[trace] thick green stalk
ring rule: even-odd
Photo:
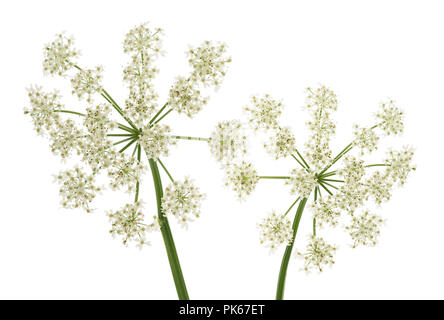
[[[299,204],[294,220],[292,227],[293,233],[292,242],[287,246],[283,257],[279,274],[277,289],[276,296],[276,300],[282,300],[284,295],[285,282],[286,278],[287,270],[291,254],[296,236],[300,220],[308,198],[303,198]]]
[[[189,298],[185,283],[180,264],[173,238],[167,217],[162,213],[161,204],[161,200],[163,196],[162,182],[160,176],[158,167],[156,163],[153,159],[149,159],[149,163],[151,170],[153,178],[155,189],[157,202],[158,212],[158,217],[161,231],[165,245],[170,265],[178,296],[180,300],[189,300]]]

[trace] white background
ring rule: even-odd
[[[227,42],[233,61],[221,89],[212,95],[209,106],[193,120],[171,114],[166,120],[176,134],[207,136],[219,120],[243,117],[242,108],[253,94],[268,93],[283,100],[286,106],[282,123],[293,126],[299,145],[303,145],[307,132],[304,124],[307,118],[303,110],[304,88],[322,83],[332,88],[338,95],[340,106],[336,115],[338,134],[332,145],[336,151],[350,141],[352,123],[372,124],[372,115],[383,98],[392,97],[406,113],[405,133],[401,138],[387,140],[387,145],[415,145],[417,169],[404,188],[395,190],[391,201],[376,210],[387,220],[377,247],[351,250],[341,230],[326,239],[341,246],[334,267],[319,275],[300,272],[301,262],[292,258],[288,271],[286,299],[329,298],[443,298],[444,279],[442,185],[442,152],[444,48],[443,44],[444,8],[441,1],[275,1],[18,1],[2,3],[0,12],[1,56],[0,62],[2,137],[0,195],[0,298],[98,298],[175,299],[176,295],[160,233],[150,234],[152,246],[144,249],[126,248],[108,234],[109,224],[104,213],[106,209],[119,207],[129,199],[128,195],[104,194],[96,204],[98,209],[92,214],[62,209],[52,175],[66,167],[51,154],[46,140],[35,135],[29,120],[22,115],[27,102],[25,87],[37,83],[49,88],[59,88],[66,97],[65,103],[80,111],[83,105],[69,95],[69,79],[42,77],[42,47],[58,32],[66,31],[76,37],[76,45],[83,52],[79,64],[90,67],[101,63],[105,68],[105,88],[120,102],[124,102],[126,90],[121,81],[121,70],[126,61],[121,45],[125,33],[136,24],[147,21],[165,30],[164,49],[168,53],[157,62],[161,70],[156,80],[160,101],[164,100],[174,77],[188,71],[184,52],[189,44],[196,45],[207,39]],[[223,184],[224,175],[204,143],[184,141],[178,145],[164,162],[176,178],[190,175],[207,195],[200,219],[184,231],[171,218],[171,224],[191,299],[273,299],[282,252],[271,254],[259,244],[256,224],[273,209],[285,211],[293,199],[281,181],[261,181],[253,195],[241,204]],[[296,164],[291,160],[272,161],[260,147],[262,135],[251,142],[250,157],[261,175],[287,174]],[[151,176],[149,172],[141,189],[147,217],[156,213]],[[308,210],[302,220],[296,246],[302,249],[310,228]],[[382,158],[386,144],[382,144],[378,154]]]

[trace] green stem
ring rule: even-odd
[[[308,198],[303,198],[299,204],[294,220],[292,228],[293,232],[292,242],[286,247],[285,252],[283,257],[279,274],[277,289],[276,296],[276,300],[282,300],[284,295],[284,291],[285,285],[286,275],[291,254],[296,236],[300,220]]]
[[[322,180],[321,184],[323,184],[327,185],[336,189],[337,189],[339,188],[329,183],[324,180]]]
[[[153,178],[156,195],[158,213],[158,217],[160,228],[162,234],[166,249],[171,270],[175,284],[178,296],[180,300],[189,300],[189,298],[185,283],[177,253],[167,217],[163,213],[161,207],[161,200],[163,196],[163,192],[161,179],[157,164],[154,160],[149,158],[149,163],[151,170]]]
[[[320,179],[323,181],[338,182],[343,183],[344,181],[345,180],[330,179]]]
[[[150,121],[149,124],[152,124],[161,113],[166,107],[168,104],[169,103],[165,103],[163,107],[158,111]]]
[[[298,160],[300,159],[297,159],[292,153],[291,156],[303,167],[301,168],[308,169]]]
[[[159,122],[171,112],[173,111],[173,109],[169,109],[165,114],[156,121],[153,123],[153,125],[158,123]]]
[[[132,135],[131,137],[118,141],[114,143],[113,144],[113,145],[117,145],[130,140],[134,139],[134,138]]]
[[[298,197],[294,202],[288,209],[284,214],[284,216],[286,216],[294,206],[300,199],[300,197]]]
[[[353,144],[351,143],[345,147],[333,160],[332,163],[331,163],[324,168],[318,175],[321,175],[337,162],[341,157],[347,153],[353,148]]]
[[[367,167],[371,167],[386,166],[390,166],[390,164],[371,164],[373,165],[369,165],[363,166],[367,168]]]
[[[260,179],[288,179],[291,177],[287,176],[259,176]]]
[[[328,177],[336,175],[336,171],[337,173],[336,169],[335,171],[333,171],[320,175],[318,175],[318,178],[322,180],[323,179],[326,177]]]
[[[297,149],[295,149],[297,154],[298,154],[301,159],[305,165],[306,167],[306,169],[310,169],[310,167],[303,157],[302,156]]]
[[[127,133],[129,134],[107,134],[108,137],[135,137],[135,135],[133,134]]]
[[[329,193],[329,195],[332,195],[332,193],[328,188],[327,189],[323,183],[319,182],[319,185],[324,189],[328,192],[326,193]]]
[[[319,189],[319,186],[316,186],[315,188],[314,199],[314,203],[318,202],[317,201]],[[316,220],[317,219],[313,218],[313,225],[312,227],[313,231],[313,235],[316,236]]]
[[[72,114],[84,117],[86,116],[86,114],[78,112],[67,110],[55,110],[55,112],[64,113]],[[133,130],[133,129],[126,126],[120,123],[117,123],[118,127],[123,130],[132,133],[138,133],[138,131]]]
[[[120,151],[119,149],[119,153],[122,153],[123,152],[128,148],[134,143],[138,140],[136,139],[131,140],[126,146],[124,146]]]
[[[122,110],[118,104],[115,101],[107,92],[105,89],[102,89],[102,97],[104,97],[114,108],[130,125],[134,130],[138,131],[138,129],[132,121],[126,116],[124,114]]]
[[[172,182],[174,183],[174,180],[169,172],[160,159],[157,159],[159,163],[162,167],[165,172],[171,181]]]
[[[74,114],[80,116],[86,116],[86,114],[78,112],[67,110],[53,110],[56,112],[65,113]]]
[[[136,185],[135,202],[137,202],[139,198],[140,181],[138,179]],[[141,151],[140,144],[136,144],[138,145],[135,147],[135,151],[137,148],[137,159],[140,164],[141,160]]]

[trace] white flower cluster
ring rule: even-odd
[[[282,114],[282,110],[283,106],[281,101],[274,100],[266,93],[263,97],[253,96],[251,99],[252,107],[248,106],[244,107],[244,111],[248,114],[248,120],[250,124],[255,130],[262,129],[278,128],[278,117]]]
[[[367,150],[368,153],[370,153],[377,149],[377,145],[379,140],[379,138],[376,133],[372,128],[361,127],[358,125],[354,125],[354,129],[353,134],[354,136],[353,145],[361,149],[361,155],[364,155],[364,150]]]
[[[380,234],[380,226],[382,225],[383,221],[378,215],[372,214],[367,211],[358,216],[352,216],[352,220],[350,225],[345,227],[353,241],[353,249],[360,245],[368,246],[372,246],[376,245],[378,238]]]
[[[396,182],[400,185],[404,185],[410,172],[416,170],[416,166],[412,162],[414,152],[412,148],[406,146],[400,151],[393,150],[389,150],[387,159],[385,161],[388,166],[386,169],[386,175],[391,178],[394,183]]]
[[[389,100],[388,102],[381,103],[380,106],[381,110],[376,114],[376,118],[381,122],[378,124],[378,128],[380,128],[388,135],[394,134],[395,135],[402,133],[404,128],[403,119],[403,115],[404,115],[403,111],[398,108],[395,104],[393,100]]]
[[[243,161],[238,164],[235,163],[229,166],[226,173],[228,178],[225,184],[233,189],[237,194],[239,201],[244,199],[253,192],[259,180],[259,177],[256,170],[253,168],[252,164],[245,161]]]
[[[305,254],[304,255],[305,262],[304,271],[308,272],[314,269],[320,272],[324,271],[323,270],[324,266],[330,266],[335,263],[334,259],[334,255],[337,249],[336,247],[328,244],[323,238],[312,235]]]
[[[346,211],[351,214],[358,208],[364,204],[364,202],[367,198],[367,191],[365,187],[360,183],[353,184],[344,184],[340,186],[338,190],[334,195],[337,207],[342,210]]]
[[[311,132],[310,137],[306,144],[308,162],[312,165],[314,171],[319,171],[331,161],[331,151],[329,146],[331,137],[335,132],[336,126],[330,118],[331,111],[335,111],[337,108],[337,98],[334,92],[325,86],[321,86],[315,89],[311,88],[307,88],[306,108],[309,110],[312,118],[307,124]]]
[[[111,107],[107,104],[99,104],[94,107],[86,107],[86,114],[84,120],[84,125],[91,136],[93,140],[97,140],[100,141],[106,138],[109,131],[116,128],[115,122],[111,121],[109,118],[111,111]]]
[[[227,164],[238,157],[247,153],[247,138],[240,122],[236,120],[232,120],[230,121],[223,121],[219,122],[211,134],[208,143],[209,143],[210,151],[217,161]]]
[[[136,242],[138,247],[141,248],[145,245],[149,245],[146,239],[146,233],[154,228],[155,223],[148,225],[144,223],[144,215],[141,209],[141,201],[134,202],[136,203],[127,204],[119,210],[107,213],[111,223],[111,228],[110,233],[114,236],[118,236],[123,238],[122,241],[126,247],[130,241]]]
[[[158,69],[152,65],[154,61],[159,55],[161,48],[161,41],[160,37],[163,33],[161,29],[150,29],[146,23],[138,26],[130,30],[127,34],[124,41],[123,46],[125,53],[131,54],[131,59],[128,65],[124,70],[123,80],[129,84],[129,96],[126,101],[125,113],[138,125],[140,125],[151,116],[156,107],[156,101],[157,95],[154,90],[152,80],[158,72]]]
[[[356,187],[356,184],[359,183],[365,174],[364,161],[355,157],[351,156],[345,156],[343,162],[343,167],[338,170],[338,175],[343,178],[346,185],[351,185],[352,188]]]
[[[113,190],[115,190],[123,188],[127,188],[127,192],[131,192],[135,191],[136,184],[140,179],[146,167],[140,163],[135,157],[130,157],[122,153],[118,153],[113,159],[111,164],[108,168],[108,176],[110,179],[110,185]]]
[[[85,174],[80,167],[76,167],[72,170],[61,171],[56,178],[60,186],[59,192],[62,198],[61,205],[66,208],[82,208],[88,212],[92,211],[89,205],[96,196],[96,194],[102,189],[94,185],[94,176]]]
[[[318,183],[317,178],[314,173],[309,172],[304,169],[294,169],[290,172],[290,176],[285,183],[291,187],[290,192],[291,194],[295,194],[300,196],[304,198],[309,196],[314,188]]]
[[[257,226],[260,230],[260,243],[264,244],[268,247],[273,251],[278,247],[283,244],[288,245],[292,242],[293,231],[291,221],[286,216],[277,214],[273,211],[268,217],[264,218],[262,222]]]
[[[311,207],[313,212],[313,218],[316,219],[316,224],[322,227],[326,224],[330,225],[330,226],[334,227],[338,225],[338,220],[341,214],[340,210],[336,206],[335,198],[331,196],[327,197],[317,199],[317,201],[313,203]]]
[[[226,57],[227,46],[224,44],[214,44],[210,41],[206,41],[196,48],[191,47],[187,53],[189,63],[193,69],[191,76],[191,80],[201,82],[204,86],[213,85],[218,88],[225,76],[228,64],[231,62],[231,57]]]
[[[189,78],[187,79],[183,77],[178,77],[169,92],[168,106],[173,109],[180,114],[182,113],[186,115],[191,118],[197,114],[208,101],[208,97],[202,97],[199,89],[198,88],[197,82],[193,81]]]
[[[101,83],[103,75],[103,67],[98,65],[95,69],[79,70],[76,74],[71,80],[72,90],[72,94],[77,96],[80,100],[86,93],[87,97],[87,102],[90,103],[92,102],[92,96],[97,93],[102,93],[102,87]]]
[[[74,39],[63,34],[57,34],[55,40],[45,46],[44,51],[43,69],[45,73],[53,75],[57,75],[61,76],[65,74],[68,70],[74,66],[72,59],[79,56],[79,52],[74,47]]]
[[[143,127],[139,137],[139,142],[144,149],[147,156],[151,159],[156,159],[160,156],[169,156],[169,147],[177,142],[172,138],[170,134],[171,130],[168,125],[157,124],[150,127],[149,125]]]
[[[77,154],[81,153],[80,152],[81,139],[83,138],[83,134],[82,130],[78,128],[73,120],[69,119],[63,122],[59,122],[57,128],[49,132],[49,136],[51,140],[50,148],[52,152],[56,155],[60,155],[62,159],[67,159],[70,155],[72,150],[77,150]]]
[[[390,200],[391,195],[391,190],[393,185],[391,181],[384,175],[381,172],[377,171],[371,175],[371,177],[364,182],[364,186],[366,194],[367,199],[370,195],[379,206],[382,202]]]
[[[296,143],[295,138],[291,131],[289,127],[281,127],[276,130],[270,137],[269,141],[264,144],[266,151],[276,159],[283,158],[289,156],[295,152],[296,148],[295,143]]]
[[[200,214],[201,201],[205,196],[204,194],[200,193],[198,188],[194,186],[193,182],[190,178],[186,177],[183,182],[181,181],[176,181],[166,187],[162,199],[162,210],[165,215],[171,215],[177,218],[177,220],[183,227],[187,227],[189,222],[193,221],[193,217],[199,218]]]
[[[207,102],[209,98],[202,96],[200,86],[206,87],[213,86],[217,89],[225,76],[228,63],[231,62],[231,58],[225,57],[226,49],[226,44],[214,45],[210,41],[205,41],[202,45],[195,48],[190,48],[187,53],[189,62],[192,68],[191,74],[187,77],[178,77],[170,89],[169,94],[168,105],[180,114],[184,114],[191,118],[197,114]]]
[[[97,137],[91,134],[85,137],[79,141],[79,147],[81,151],[82,157],[82,161],[86,162],[91,168],[93,172],[97,172],[103,169],[107,168],[111,165],[113,160],[117,153],[113,148],[112,150],[113,145],[111,141],[105,137],[106,138],[101,139],[97,139]]]
[[[330,89],[323,85],[322,85],[315,89],[308,87],[306,90],[307,94],[306,99],[306,106],[309,110],[320,111],[320,110],[327,111],[336,111],[337,109],[338,102],[336,94]]]
[[[62,105],[59,100],[60,96],[57,91],[55,91],[48,93],[43,92],[41,87],[37,86],[27,88],[29,100],[31,105],[31,109],[25,108],[24,110],[25,114],[29,114],[32,120],[35,129],[38,134],[42,134],[44,130],[50,130],[53,125],[57,125],[60,121],[60,117],[57,111],[62,109]]]

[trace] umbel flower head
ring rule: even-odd
[[[379,163],[370,163],[363,158],[377,149],[380,139],[388,135],[399,135],[403,130],[403,113],[392,100],[380,104],[380,109],[375,116],[375,124],[369,127],[354,125],[353,140],[338,153],[334,154],[329,146],[337,126],[332,119],[332,113],[338,109],[338,99],[335,93],[324,85],[314,88],[306,88],[307,95],[305,107],[310,117],[307,123],[310,134],[304,150],[299,149],[299,139],[292,134],[290,127],[282,127],[279,123],[279,117],[282,112],[282,103],[268,95],[253,98],[250,106],[244,108],[248,118],[248,122],[253,130],[263,129],[271,137],[264,145],[267,152],[276,160],[286,157],[294,159],[294,167],[289,169],[286,174],[263,176],[258,174],[251,163],[239,165],[232,164],[228,169],[229,183],[242,199],[251,194],[259,180],[274,179],[284,180],[289,187],[290,194],[297,197],[284,215],[279,215],[274,212],[259,225],[261,230],[260,242],[275,248],[282,244],[292,247],[306,203],[313,199],[308,207],[311,211],[313,224],[312,233],[306,252],[302,254],[305,260],[304,270],[324,270],[324,266],[333,264],[336,246],[328,243],[317,233],[324,228],[336,227],[346,225],[345,230],[351,238],[351,247],[375,245],[379,237],[382,218],[364,207],[372,201],[379,206],[391,198],[393,186],[404,185],[410,172],[416,168],[412,163],[414,151],[410,146],[399,150],[390,149],[385,159]],[[289,213],[298,202],[298,208],[290,231],[291,220]],[[288,265],[288,257],[284,257],[283,269]],[[285,255],[291,254],[291,250],[286,250]],[[291,238],[285,238],[289,233]]]
[[[199,188],[195,187],[190,178],[186,177],[183,182],[181,181],[175,181],[165,188],[165,193],[162,199],[162,207],[165,214],[175,216],[180,224],[184,227],[188,227],[188,222],[192,221],[200,216],[200,211],[201,201],[205,196],[199,192]]]
[[[225,121],[219,122],[213,132],[212,132],[208,141],[211,153],[215,158],[215,159],[223,164],[226,164],[245,155],[247,151],[247,139],[241,123],[235,119],[230,121]]]
[[[283,244],[289,245],[292,241],[292,237],[293,233],[291,226],[291,221],[284,215],[279,215],[273,210],[270,215],[263,219],[263,220],[258,226],[261,232],[260,235],[260,240],[261,244],[265,244],[270,247],[271,251],[273,251],[279,246]]]
[[[211,139],[178,136],[173,134],[173,128],[164,123],[168,113],[175,112],[191,118],[197,115],[208,102],[207,91],[220,86],[230,61],[225,44],[206,41],[200,45],[190,48],[187,53],[190,70],[188,74],[178,76],[170,88],[168,100],[159,108],[157,101],[158,96],[154,87],[154,78],[159,71],[155,63],[162,53],[162,30],[145,23],[132,28],[123,39],[123,50],[129,57],[127,65],[123,68],[123,81],[128,87],[128,97],[121,99],[113,98],[103,86],[103,67],[86,68],[78,65],[79,52],[74,46],[74,39],[58,33],[53,41],[45,46],[43,68],[46,74],[63,76],[70,79],[73,95],[82,100],[82,110],[70,110],[63,105],[61,96],[57,91],[45,92],[40,86],[31,86],[28,90],[30,105],[24,112],[30,117],[37,133],[50,138],[50,149],[64,160],[71,157],[80,162],[71,170],[63,170],[56,179],[60,185],[61,203],[64,208],[82,208],[88,212],[92,212],[92,202],[103,188],[97,186],[97,180],[107,176],[109,180],[109,188],[114,191],[119,190],[132,193],[132,199],[119,210],[112,210],[108,213],[111,223],[111,234],[122,238],[123,243],[136,242],[140,247],[148,243],[145,234],[159,224],[162,233],[169,227],[166,216],[175,216],[182,226],[200,216],[200,203],[204,197],[189,177],[182,181],[174,181],[160,158],[169,156],[171,147],[180,139],[202,140],[207,142]],[[158,202],[158,215],[152,222],[146,221],[141,204],[141,179],[147,168],[143,160],[145,156],[150,164],[157,193],[161,198]],[[166,187],[164,195],[156,164],[161,165],[172,184]],[[237,137],[239,128],[230,123],[225,130]]]

